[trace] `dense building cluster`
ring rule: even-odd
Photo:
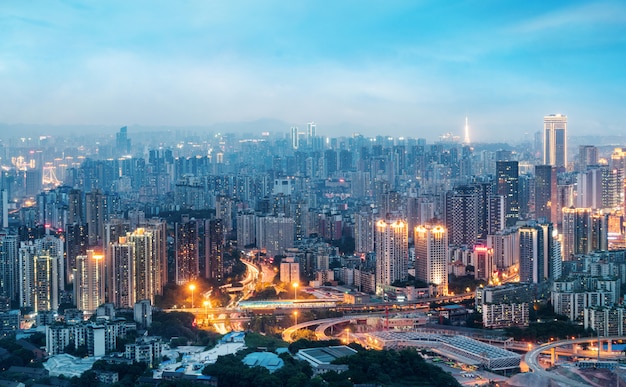
[[[601,256],[595,264],[581,264],[591,254],[623,247],[623,211],[626,150],[583,145],[570,158],[566,115],[544,116],[544,128],[530,141],[516,146],[470,143],[467,126],[464,141],[448,133],[433,144],[418,138],[367,137],[357,134],[347,137],[321,137],[314,122],[285,133],[253,135],[215,134],[201,136],[183,133],[136,134],[131,141],[126,127],[113,137],[94,140],[79,136],[68,140],[48,136],[7,140],[0,147],[3,169],[0,178],[0,295],[4,305],[29,308],[36,312],[55,311],[64,302],[90,314],[106,301],[118,308],[128,308],[145,299],[152,303],[167,283],[185,284],[202,276],[220,285],[229,271],[223,256],[228,245],[256,252],[256,257],[282,257],[281,280],[317,284],[339,281],[360,291],[385,295],[392,287],[404,289],[406,299],[415,298],[413,279],[424,286],[426,296],[448,295],[449,277],[470,275],[493,286],[513,281],[537,285],[542,295],[547,288],[557,312],[581,320],[587,307],[610,307],[618,302],[623,281],[622,269],[602,271],[602,280],[576,279],[598,265],[623,265],[623,255]],[[526,316],[527,306],[505,302],[506,306],[485,308],[490,316]],[[620,280],[603,279],[620,274]],[[603,284],[618,281],[609,289]]]

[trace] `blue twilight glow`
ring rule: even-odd
[[[539,2],[491,1],[105,1],[1,1],[0,5],[0,122],[9,124],[204,125],[271,118],[299,125],[316,120],[319,135],[349,134],[356,129],[362,133],[431,138],[450,131],[462,137],[467,114],[473,141],[519,140],[523,133],[541,130],[543,116],[550,113],[567,113],[570,135],[623,133],[626,127],[623,109],[626,98],[626,2],[543,1]]]

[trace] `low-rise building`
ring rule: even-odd
[[[134,344],[126,344],[125,349],[125,358],[140,362],[145,362],[151,367],[159,363],[161,359],[162,347],[162,342],[160,337],[142,337],[137,339]]]
[[[502,328],[514,326],[528,326],[529,322],[529,303],[512,303],[510,304],[484,304],[482,309],[483,321],[483,326],[486,328]]]

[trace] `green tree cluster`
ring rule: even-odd
[[[330,383],[348,380],[356,384],[372,383],[387,386],[431,386],[435,387],[460,386],[455,378],[438,367],[424,361],[417,351],[413,349],[405,349],[400,351],[388,350],[377,351],[373,350],[361,351],[355,355],[334,360],[334,364],[348,364],[349,370],[341,374],[324,376],[325,380]]]
[[[282,357],[285,363],[283,367],[273,373],[262,367],[249,367],[243,364],[240,358],[234,355],[220,356],[215,363],[204,368],[202,372],[205,375],[209,375],[217,377],[218,381],[218,387],[246,387],[250,386],[261,387],[290,387],[294,386],[305,387],[321,386],[321,379],[311,379],[312,374],[312,370],[309,364],[303,361],[297,360],[288,355]]]
[[[568,322],[560,320],[541,323],[532,322],[527,328],[515,327],[510,327],[505,329],[507,336],[512,337],[516,340],[533,341],[548,341],[551,339],[562,339],[574,337],[588,337],[594,334],[592,330],[587,330],[582,326]]]
[[[395,387],[406,386],[431,386],[436,387],[459,386],[457,381],[438,367],[425,362],[416,350],[410,349],[398,351],[379,351],[365,350],[360,347],[358,354],[336,360],[335,364],[348,364],[348,371],[341,373],[332,371],[316,377],[312,378],[312,369],[308,363],[298,360],[287,354],[280,354],[285,364],[282,368],[272,373],[261,367],[248,367],[243,364],[240,356],[230,355],[219,357],[215,364],[209,365],[203,370],[203,374],[218,377],[218,387],[271,386],[285,387],[289,386],[312,387],[322,386],[335,387],[345,386],[350,387],[354,384],[369,384]]]

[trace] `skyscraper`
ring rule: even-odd
[[[447,231],[444,227],[439,225],[435,226],[427,225],[415,227],[414,234],[416,270],[416,278],[428,284],[433,284],[437,286],[437,293],[440,295],[446,295],[448,290],[448,235]]]
[[[503,196],[505,201],[505,213],[506,227],[514,226],[519,219],[519,182],[518,161],[496,161],[497,177],[497,194]]]
[[[471,248],[475,244],[478,234],[478,224],[479,220],[478,211],[478,195],[474,193],[472,187],[460,187],[453,191],[449,191],[446,196],[445,215],[446,226],[449,234],[449,243],[453,245],[465,245]]]
[[[578,254],[586,254],[591,252],[591,234],[592,230],[591,217],[591,208],[563,208],[563,221],[562,225],[563,243],[563,256],[565,260],[571,260],[573,255]]]
[[[382,287],[390,285],[396,281],[406,280],[408,277],[408,231],[406,222],[402,220],[388,221],[380,220],[376,223],[375,234],[376,268],[376,282],[377,292],[382,291]]]
[[[136,301],[135,292],[135,270],[134,259],[135,253],[134,244],[128,241],[126,237],[120,237],[117,242],[110,243],[107,249],[107,260],[108,282],[107,286],[108,302],[112,303],[119,308],[128,308],[134,305]]]
[[[224,227],[222,219],[213,219],[211,220],[205,220],[204,231],[205,245],[205,277],[216,281],[219,283],[224,279],[223,257],[225,240],[224,237]]]
[[[299,147],[299,138],[298,127],[291,127],[290,131],[291,133],[291,145],[294,150],[297,150]]]
[[[554,166],[561,170],[565,170],[567,167],[567,116],[560,114],[552,114],[544,117],[543,164]]]
[[[104,225],[108,217],[107,202],[107,198],[105,194],[103,194],[101,190],[94,190],[85,195],[85,218],[87,225],[89,246],[96,246],[102,244],[104,231]]]
[[[197,278],[199,274],[199,244],[198,225],[195,219],[190,220],[188,216],[183,216],[182,222],[176,224],[175,238],[176,258],[176,268],[175,272],[177,285],[183,284]]]
[[[548,222],[556,222],[557,206],[557,179],[556,168],[549,165],[536,165],[535,170],[535,219],[543,219]]]
[[[154,296],[161,293],[162,285],[161,268],[163,257],[159,255],[159,248],[160,244],[158,231],[156,234],[153,229],[140,227],[131,233],[127,234],[128,241],[134,245],[135,301],[148,300],[154,303]]]
[[[22,242],[19,251],[20,306],[25,307],[32,307],[35,312],[42,311],[57,310],[58,306],[58,296],[59,292],[58,279],[59,278],[57,257],[46,253],[38,251],[37,247],[32,243]]]
[[[553,267],[552,261],[554,250],[552,232],[553,228],[551,224],[524,225],[518,229],[519,249],[519,260],[520,266],[519,270],[520,282],[539,283],[547,279],[551,278]]]
[[[316,126],[315,122],[311,122],[307,124],[307,131],[306,135],[307,143],[310,147],[313,143],[313,141],[316,136]]]
[[[101,253],[97,253],[93,250],[87,250],[87,255],[77,256],[77,267],[74,282],[74,299],[78,309],[92,313],[105,301],[105,284],[104,257]]]

